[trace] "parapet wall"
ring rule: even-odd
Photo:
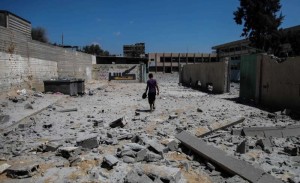
[[[58,47],[32,40],[21,33],[12,31],[4,27],[0,27],[0,91],[6,91],[16,87],[26,87],[35,88],[43,92],[43,81],[54,77],[67,78],[73,77],[85,79],[87,81],[92,79],[92,62],[95,61],[95,56]]]
[[[229,88],[229,83],[228,78],[229,80],[228,71],[228,61],[224,61],[220,62],[211,62],[207,63],[189,64],[182,66],[180,77],[181,82],[185,85],[196,86],[198,85],[198,80],[201,84],[201,88],[199,89],[206,90],[208,84],[213,86],[213,92],[216,93],[221,93],[228,92],[230,87]]]

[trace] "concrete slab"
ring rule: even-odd
[[[293,125],[289,126],[285,126],[267,127],[247,127],[243,128],[242,133],[242,135],[248,136],[265,137],[267,138],[272,137],[280,137],[278,138],[287,137],[293,137],[300,136],[300,126],[298,125]]]
[[[237,174],[247,180],[253,182],[257,182],[265,173],[263,170],[256,168],[244,161],[236,159],[227,155],[226,154],[226,153],[212,146],[208,145],[204,142],[196,137],[185,131],[182,132],[176,135],[176,138],[179,140],[186,146],[197,153],[199,155],[217,165],[226,171],[232,174]],[[268,174],[267,174],[264,176],[272,176]]]
[[[10,117],[8,116],[10,115],[0,115],[0,124],[2,124],[8,122]]]
[[[201,127],[197,129],[196,130],[196,136],[198,137],[202,137],[208,135],[213,132],[217,130],[220,130],[228,127],[231,126],[235,125],[244,121],[246,119],[243,117],[239,116],[235,116],[221,121],[214,122],[206,127]]]

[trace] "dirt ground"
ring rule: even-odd
[[[299,124],[299,119],[278,112],[275,116],[271,112],[248,103],[238,103],[239,89],[239,84],[233,82],[229,93],[217,95],[205,93],[178,85],[178,74],[154,74],[154,78],[157,79],[161,92],[156,101],[156,109],[150,113],[147,99],[141,99],[146,87],[146,83],[128,83],[97,81],[86,83],[86,95],[80,96],[70,96],[58,94],[44,94],[27,90],[24,96],[20,95],[14,90],[0,95],[0,115],[9,115],[8,121],[2,121],[0,131],[0,166],[6,163],[10,165],[17,165],[39,163],[39,169],[31,177],[18,179],[8,177],[6,172],[0,173],[0,182],[117,182],[123,182],[126,175],[133,169],[141,164],[148,164],[175,168],[179,168],[181,173],[179,182],[248,182],[240,177],[229,174],[218,167],[209,163],[204,159],[192,153],[187,154],[180,148],[175,151],[164,152],[163,157],[154,161],[130,162],[131,158],[118,157],[119,161],[111,170],[102,166],[104,155],[115,155],[131,142],[131,137],[140,136],[165,144],[170,139],[176,140],[175,135],[184,129],[196,135],[202,127],[212,123],[240,115],[246,119],[241,123],[213,133],[203,138],[207,143],[224,151],[229,155],[262,169],[273,176],[286,182],[300,182],[299,160],[299,153],[293,156],[285,149],[299,147],[299,137],[283,138],[271,138],[275,145],[267,151],[257,147],[256,142],[261,138],[236,135],[231,135],[231,130],[247,127],[285,126]],[[97,136],[98,146],[89,149],[83,148],[76,157],[76,162],[61,156],[57,152],[45,151],[44,146],[50,143],[58,144],[63,147],[76,147],[79,140],[90,136]],[[246,139],[250,149],[244,154],[236,153],[236,147]],[[111,128],[109,124],[113,121],[124,117],[127,123],[124,127]],[[63,109],[76,109],[76,111],[66,112],[59,112]],[[13,102],[11,98],[18,98],[17,102]],[[127,137],[120,139],[122,135]]]

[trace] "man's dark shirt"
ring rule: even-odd
[[[156,89],[157,83],[155,79],[149,79],[147,82],[148,90],[149,88],[148,93],[156,93]]]

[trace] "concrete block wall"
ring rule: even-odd
[[[286,108],[295,109],[300,112],[300,57],[292,57],[281,63],[279,63],[274,59],[267,55],[260,55],[256,58],[258,62],[262,62],[260,66],[261,73],[257,73],[261,78],[261,97],[261,104],[277,108],[282,108],[280,109]]]
[[[201,82],[201,89],[205,90],[208,83],[212,83],[213,87],[213,92],[216,93],[221,93],[228,92],[230,87],[229,88],[228,75],[228,61],[223,61],[221,62],[211,62],[205,63],[191,64],[183,65],[180,72],[180,82],[181,82],[185,85],[189,85],[194,86],[197,84],[197,80]]]
[[[65,49],[36,41],[32,40],[22,33],[11,31],[4,27],[0,27],[0,91],[6,91],[16,87],[19,88],[35,88],[43,92],[43,80],[60,77],[63,78],[81,78],[87,81],[92,79],[92,62],[96,60],[95,56],[83,53]]]
[[[131,74],[135,74],[137,79],[130,82],[140,82],[144,81],[144,76],[146,73],[140,68],[144,66],[141,64],[94,64],[93,67],[92,76],[93,76],[92,78],[96,80],[108,80],[109,78],[109,73],[121,73],[133,67],[133,66],[137,66],[129,73]],[[129,82],[131,81],[126,81]],[[144,73],[141,73],[142,72]]]

